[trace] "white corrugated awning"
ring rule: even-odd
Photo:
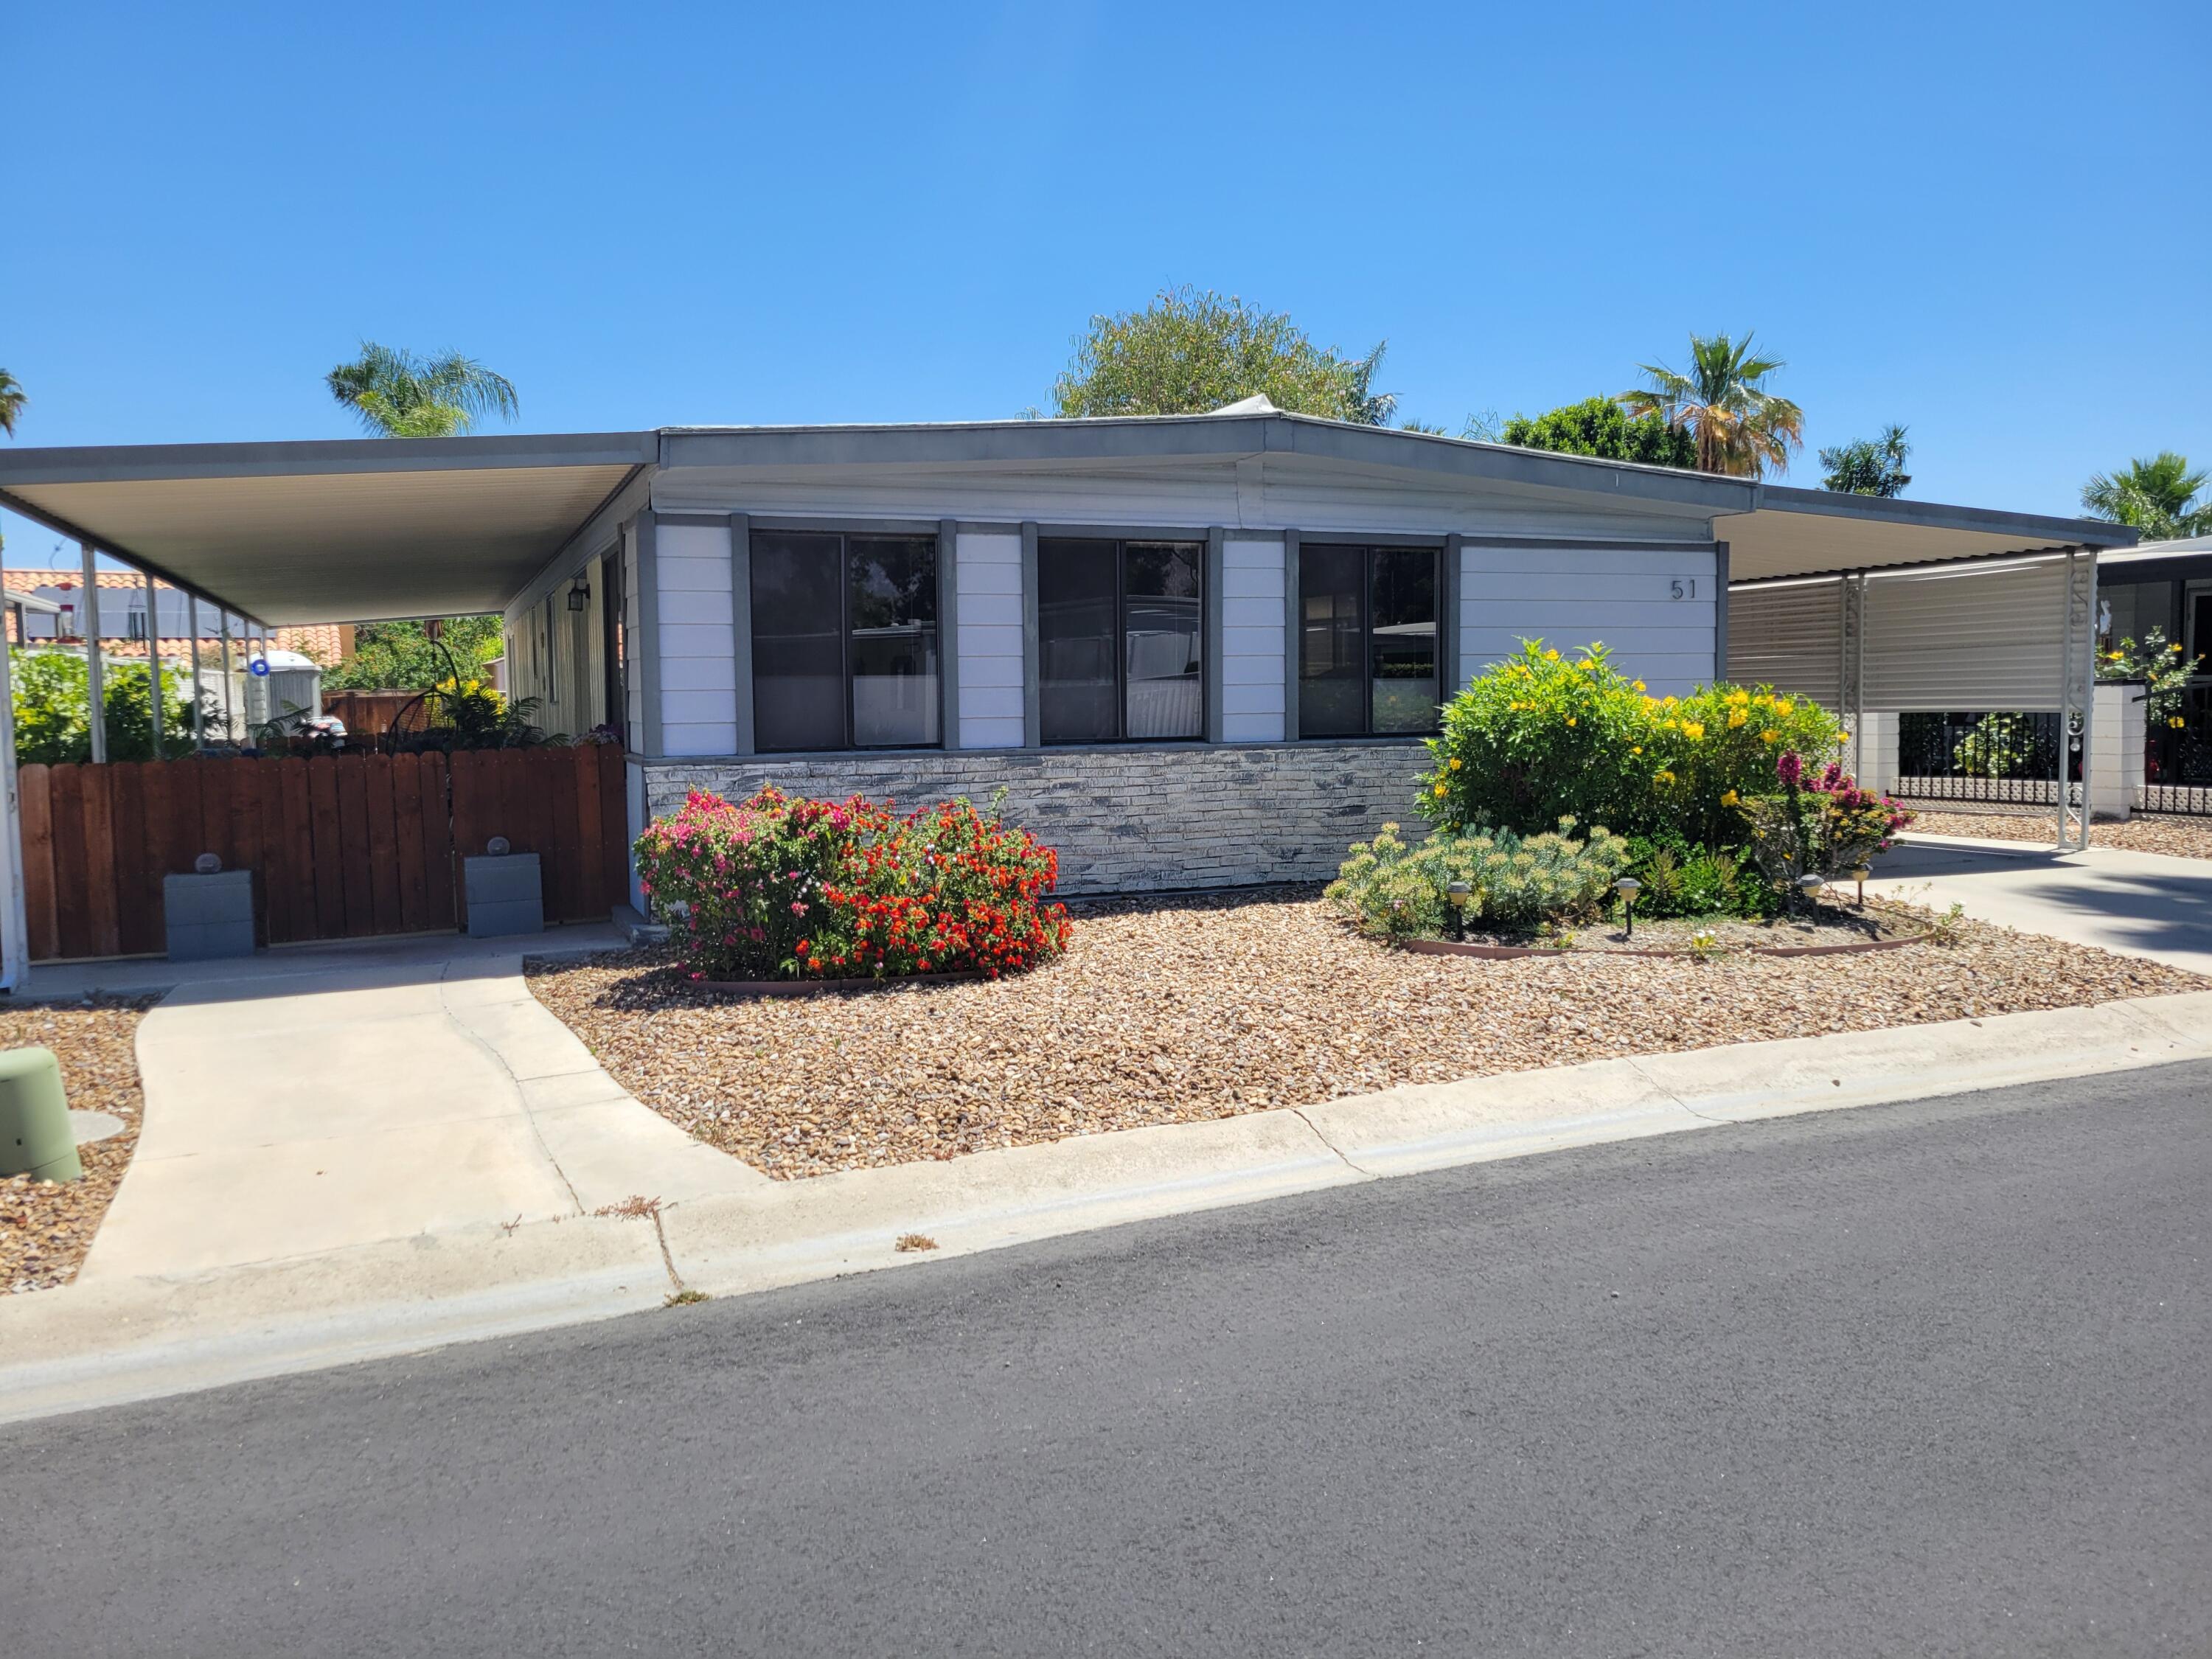
[[[655,434],[619,433],[453,440],[374,439],[276,445],[155,446],[0,453],[0,502],[191,592],[270,624],[496,611],[635,472],[658,455]]]

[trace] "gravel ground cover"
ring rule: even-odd
[[[2205,988],[2204,979],[2160,965],[1967,921],[1953,945],[1821,957],[1635,958],[1580,952],[1504,962],[1410,954],[1362,938],[1334,919],[1306,888],[1165,902],[1080,905],[1067,953],[1040,969],[998,981],[901,988],[807,998],[736,1000],[697,991],[664,948],[526,964],[532,988],[634,1096],[686,1130],[782,1179],[1169,1121],[1203,1120],[1425,1082],[1736,1042],[1916,1024]]]
[[[62,1005],[0,1006],[0,1048],[41,1045],[56,1052],[70,1108],[113,1113],[127,1125],[121,1133],[79,1148],[86,1175],[80,1182],[39,1182],[26,1176],[0,1179],[0,1286],[16,1293],[59,1286],[75,1276],[130,1162],[143,1122],[141,1084],[135,1056],[135,1034],[140,1018],[158,997],[107,997]]]
[[[2091,840],[2094,846],[2188,858],[2212,859],[2212,819],[2172,816],[2138,816],[2123,823],[2092,822]],[[2008,814],[1944,812],[1916,808],[1910,830],[1936,835],[2050,842],[2054,837],[2053,819],[2048,811],[2030,818]]]

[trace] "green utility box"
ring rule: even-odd
[[[27,1174],[40,1179],[72,1182],[83,1176],[56,1055],[43,1046],[0,1051],[0,1177]]]

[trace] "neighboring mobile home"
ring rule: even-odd
[[[699,787],[738,795],[765,781],[813,794],[991,799],[1061,850],[1067,890],[1168,890],[1323,876],[1382,820],[1408,817],[1439,700],[1528,636],[1568,649],[1599,641],[1660,694],[1729,672],[1730,586],[1948,561],[2055,553],[2069,574],[2133,534],[2108,525],[1853,497],[1282,415],[1258,400],[1205,416],[844,427],[672,428],[647,433],[0,453],[0,500],[269,623],[502,610],[508,684],[554,731],[611,728],[626,745],[634,829]],[[2063,639],[2055,604],[2043,635],[2002,648],[2045,652],[2055,688]],[[1954,672],[1980,648],[1966,637],[1942,653]],[[1737,672],[1783,659],[1764,641]],[[1838,686],[1858,671],[1825,644]]]

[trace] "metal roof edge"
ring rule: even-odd
[[[2139,533],[2130,527],[2098,520],[2064,518],[1760,483],[1751,511],[1770,510],[1850,518],[1918,527],[2014,536],[2041,543],[2115,548],[2135,545]]]
[[[659,434],[649,431],[606,433],[476,435],[444,438],[370,438],[162,445],[122,445],[0,450],[0,487],[206,477],[270,477],[337,473],[365,474],[486,468],[651,464],[659,456]]]

